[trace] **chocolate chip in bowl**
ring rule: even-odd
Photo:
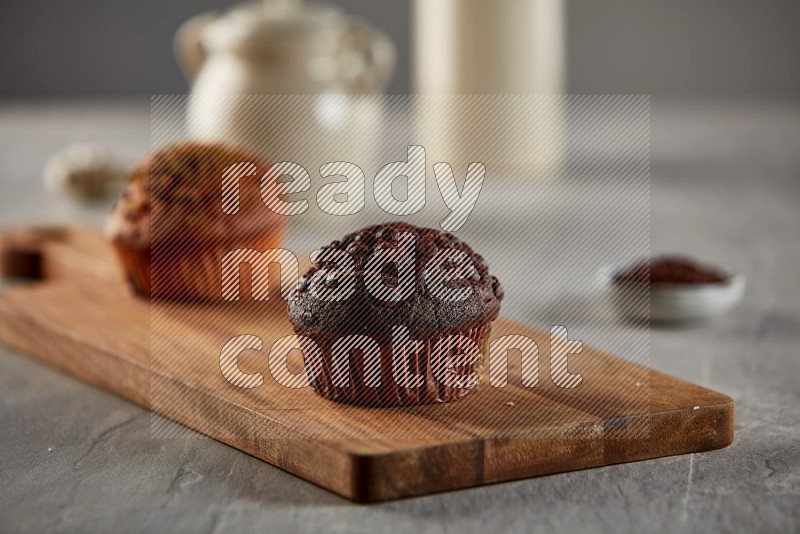
[[[630,319],[663,322],[675,322],[697,320],[720,314],[732,308],[742,297],[745,287],[745,277],[725,267],[709,265],[687,257],[675,255],[664,255],[640,261],[621,269],[606,270],[606,282],[612,302],[621,314]]]

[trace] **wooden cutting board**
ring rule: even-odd
[[[282,301],[196,305],[171,303],[159,306],[128,294],[110,248],[93,229],[63,229],[24,229],[6,232],[0,242],[0,264],[4,273],[36,275],[40,280],[6,287],[0,294],[0,341],[44,362],[341,495],[357,501],[370,502],[456,489],[520,478],[720,448],[733,442],[734,401],[725,395],[587,347],[569,358],[570,372],[583,374],[583,382],[575,389],[558,388],[549,379],[548,334],[500,318],[493,326],[492,339],[510,333],[528,335],[540,346],[540,386],[531,388],[520,385],[518,358],[510,357],[509,385],[500,389],[483,382],[477,390],[454,404],[406,408],[361,408],[341,405],[320,398],[310,389],[288,389],[277,384],[266,370],[268,349],[277,338],[292,333]],[[264,352],[250,351],[239,358],[243,372],[263,372],[264,382],[259,388],[239,389],[225,381],[218,362],[223,342],[239,334],[256,334],[264,341]],[[154,436],[163,435],[162,418],[154,417]]]

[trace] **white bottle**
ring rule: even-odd
[[[419,128],[437,160],[454,161],[461,165],[478,160],[507,171],[550,171],[558,166],[562,153],[562,128],[561,111],[565,78],[564,43],[564,0],[415,0],[413,10],[414,37],[413,41],[414,91],[422,95],[462,95],[461,97],[441,96],[419,99]],[[488,95],[528,95],[508,98]]]

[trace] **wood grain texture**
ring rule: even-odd
[[[266,368],[266,355],[272,342],[292,331],[281,302],[212,305],[156,304],[129,295],[103,237],[88,229],[72,229],[55,239],[39,239],[44,280],[7,289],[0,296],[0,341],[69,373],[351,499],[372,502],[603,465],[720,448],[733,441],[734,405],[725,395],[588,348],[570,358],[570,371],[583,374],[583,383],[574,390],[559,389],[548,380],[547,334],[501,319],[494,324],[492,339],[510,333],[531,336],[540,345],[540,385],[533,389],[520,386],[518,361],[511,361],[508,387],[496,389],[483,382],[477,391],[451,404],[408,408],[374,409],[340,405],[318,397],[308,388],[290,391],[273,381]],[[246,332],[264,339],[264,351],[242,354],[239,365],[246,372],[263,372],[265,384],[255,389],[239,389],[226,382],[219,369],[219,352],[226,339]]]

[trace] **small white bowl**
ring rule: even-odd
[[[625,317],[635,320],[670,322],[697,320],[720,314],[727,311],[737,304],[743,296],[746,284],[744,275],[735,273],[730,268],[716,267],[725,277],[725,282],[718,284],[667,284],[650,286],[637,282],[615,282],[615,275],[622,269],[606,266],[600,269],[600,278],[614,306]]]

